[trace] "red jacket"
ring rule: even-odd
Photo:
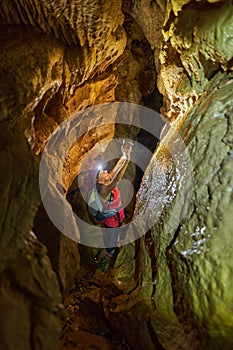
[[[103,223],[109,227],[119,227],[123,221],[125,217],[125,215],[124,208],[122,204],[120,190],[116,187],[114,187],[113,191],[112,189],[113,200],[109,202],[110,201],[106,201],[101,198],[104,210],[112,209],[116,209],[118,210],[118,214],[117,214],[112,217],[108,218],[103,221]]]

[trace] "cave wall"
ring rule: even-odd
[[[38,237],[31,231],[34,226],[34,219],[41,200],[38,181],[38,169],[41,153],[47,140],[60,123],[75,111],[97,103],[107,102],[114,99],[114,91],[117,81],[116,77],[108,67],[122,54],[126,41],[126,35],[122,27],[123,17],[119,0],[113,4],[89,1],[59,2],[45,2],[30,3],[22,1],[2,1],[0,5],[1,45],[0,83],[1,106],[0,118],[1,126],[1,163],[1,190],[2,196],[1,206],[1,326],[1,343],[5,349],[21,348],[25,350],[33,348],[54,349],[59,347],[59,333],[61,329],[61,320],[64,316],[61,293],[68,290],[73,284],[79,268],[79,255],[77,245],[69,239],[58,234],[40,220],[40,230],[36,233]],[[52,251],[58,254],[49,260],[48,255]],[[48,244],[48,250],[38,240]],[[98,8],[98,18],[95,16]]]
[[[232,277],[232,263],[231,252],[232,230],[230,223],[232,215],[232,139],[231,124],[232,100],[230,96],[232,92],[232,74],[220,74],[212,86],[210,82],[208,97],[193,109],[188,118],[187,123],[182,129],[193,164],[192,183],[188,182],[182,198],[177,199],[178,206],[174,212],[172,207],[163,215],[146,235],[135,247],[125,247],[118,258],[114,275],[117,286],[126,293],[132,292],[129,309],[122,311],[122,305],[111,311],[113,320],[119,327],[117,313],[121,315],[126,322],[128,314],[134,309],[146,307],[147,318],[141,317],[141,322],[148,330],[152,329],[161,347],[168,349],[176,348],[187,349],[198,349],[202,348],[219,349],[230,349],[232,345]],[[158,199],[158,187],[150,184],[158,181],[158,174],[153,160],[147,169],[142,186],[146,186],[146,194],[141,192],[138,210],[143,210],[145,217],[156,195]],[[183,210],[187,210],[183,219],[178,221],[177,227],[170,232],[168,227],[172,216],[175,220],[181,216]],[[145,222],[141,222],[137,230],[145,229]],[[133,344],[133,339],[136,335],[128,335],[130,344]],[[147,348],[153,348],[152,336]],[[155,180],[147,184],[147,176]],[[124,263],[127,268],[121,270]],[[171,182],[173,178],[168,175]],[[192,197],[188,199],[191,191]],[[188,133],[186,128],[188,124]]]
[[[136,2],[132,11],[140,22],[148,41],[156,48],[158,79],[158,86],[164,97],[162,111],[170,121],[177,120],[174,124],[186,143],[191,159],[193,170],[182,198],[173,199],[171,206],[141,240],[133,246],[127,246],[120,252],[115,266],[114,277],[117,286],[131,297],[124,311],[120,300],[109,318],[112,323],[120,330],[119,317],[128,341],[139,349],[143,347],[137,334],[127,333],[126,326],[130,314],[138,322],[138,308],[142,311],[139,323],[144,329],[144,333],[150,333],[146,348],[171,349],[175,348],[186,349],[228,349],[232,348],[232,296],[232,264],[231,251],[232,231],[230,224],[232,213],[232,111],[232,36],[232,6],[231,2],[216,2],[210,5],[206,2],[185,2],[186,7],[182,2],[171,2],[166,9],[164,26],[162,31],[163,41],[156,47],[157,35],[153,37],[150,21],[143,21],[143,17],[148,11],[148,4],[142,7],[143,2]],[[138,199],[138,210],[144,211],[145,216],[153,205],[156,197],[159,201],[160,188],[156,184],[159,180],[156,162],[163,153],[163,145],[160,145],[145,173]],[[170,233],[168,228],[172,219],[179,221]],[[167,175],[171,185],[175,174],[172,169]],[[145,229],[146,223],[142,222],[137,228],[139,231]],[[159,1],[154,4],[150,4],[152,12],[157,8]],[[181,220],[184,210],[188,210],[185,217]],[[179,206],[173,211],[176,201]],[[170,193],[171,186],[165,192]],[[137,345],[133,342],[137,337]],[[122,270],[124,262],[126,268]],[[189,201],[190,190],[192,195]]]
[[[155,88],[156,81],[163,98],[162,114],[174,123],[183,136],[193,163],[193,191],[186,216],[173,232],[167,233],[167,225],[172,209],[142,238],[122,248],[111,273],[104,278],[105,282],[114,284],[123,294],[111,296],[113,308],[101,300],[109,325],[119,330],[129,345],[136,349],[198,349],[203,348],[220,349],[232,349],[232,295],[231,231],[232,200],[232,116],[232,5],[231,1],[149,1],[145,0],[104,2],[99,0],[47,1],[30,2],[16,0],[0,2],[1,49],[0,56],[0,104],[1,194],[1,277],[1,340],[5,349],[57,349],[63,313],[61,292],[67,292],[73,285],[80,268],[80,258],[76,244],[58,233],[41,220],[37,231],[34,219],[41,201],[38,183],[38,167],[42,150],[54,130],[74,112],[90,106],[116,100],[143,104],[143,98],[159,92]],[[104,137],[97,133],[89,135],[71,151],[64,168],[64,190],[68,189],[77,173],[78,165],[89,145],[99,142]],[[143,181],[143,189],[147,188],[152,200],[155,196],[157,176],[152,160]],[[107,129],[104,138],[111,139],[117,130]],[[147,211],[142,192],[137,205]],[[154,109],[160,109],[160,101],[152,104]],[[167,176],[172,179],[172,168]],[[145,182],[149,173],[151,182]],[[81,148],[83,153],[76,153]]]

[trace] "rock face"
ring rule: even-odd
[[[131,348],[136,349],[232,349],[232,251],[232,127],[232,59],[233,55],[232,32],[232,1],[192,1],[188,0],[156,1],[139,0],[129,1],[71,0],[29,2],[21,0],[0,2],[1,49],[0,54],[0,137],[1,232],[0,249],[1,263],[0,332],[3,349],[55,349],[59,347],[59,336],[64,313],[61,302],[76,282],[80,288],[73,300],[65,299],[66,308],[76,303],[71,334],[69,328],[62,341],[65,350],[75,343],[77,349],[97,344],[108,349]],[[155,202],[162,204],[161,215],[140,239],[121,248],[113,267],[106,275],[94,269],[91,248],[79,246],[56,230],[42,209],[38,180],[40,157],[46,143],[56,128],[72,114],[91,106],[117,100],[145,104],[163,114],[181,135],[186,145],[192,167],[185,182],[179,176],[179,164],[170,158],[165,146],[180,152],[166,128],[163,133],[166,144],[160,143],[144,175],[137,197],[135,216],[140,212],[151,219],[159,216]],[[120,135],[120,126],[105,127],[100,133],[93,120],[94,129],[79,139],[70,149],[64,162],[62,194],[66,194],[76,176],[83,158],[96,145]],[[154,151],[156,140],[145,137],[142,130],[129,129],[130,137],[141,140]],[[141,221],[136,229],[141,230],[148,227],[146,219]],[[86,120],[79,120],[80,128],[85,125]],[[161,165],[162,173],[155,165],[157,161]],[[135,173],[131,167],[128,177]],[[183,192],[178,191],[181,181]],[[88,332],[92,335],[87,343]]]
[[[113,100],[116,78],[111,71],[104,73],[123,51],[126,43],[126,36],[122,27],[123,17],[119,1],[114,1],[114,4],[88,1],[60,2],[39,2],[31,4],[20,1],[8,2],[4,1],[0,3],[1,44],[0,90],[1,98],[1,110],[0,114],[1,130],[1,191],[2,195],[1,208],[1,278],[2,282],[1,321],[1,341],[5,349],[27,349],[34,348],[53,349],[58,348],[59,333],[61,328],[60,320],[63,315],[60,310],[61,297],[57,279],[47,258],[45,249],[35,238],[29,245],[30,233],[34,225],[34,220],[40,200],[38,181],[38,169],[40,154],[47,140],[58,125],[76,110],[84,108],[95,103],[101,103]],[[61,237],[52,242],[49,233],[54,231],[43,226],[43,217],[39,225],[42,230],[38,235],[43,243],[48,243],[48,254],[52,253],[51,261],[54,269],[58,274],[60,285],[64,292],[72,286],[79,267],[79,256],[77,245]],[[73,268],[71,272],[71,261]]]
[[[210,83],[208,96],[190,113],[187,123],[190,131],[183,129],[193,164],[192,184],[187,187],[183,198],[179,199],[177,211],[173,212],[173,205],[134,248],[126,247],[117,258],[116,269],[113,273],[118,287],[126,293],[133,289],[131,303],[135,300],[135,307],[141,310],[147,306],[147,320],[140,319],[140,324],[155,334],[161,348],[170,349],[174,348],[189,349],[209,348],[214,349],[230,349],[232,345],[231,335],[232,325],[232,317],[231,313],[232,303],[231,297],[232,281],[231,274],[232,266],[230,246],[232,231],[230,224],[232,213],[232,188],[231,119],[232,101],[230,97],[232,89],[232,74],[215,77],[214,86]],[[156,193],[158,198],[158,188],[147,182],[148,176],[154,179],[154,183],[159,180],[158,174],[152,162],[149,166],[143,180],[141,187],[146,187],[139,196],[141,209],[147,214],[151,207]],[[120,328],[117,320],[121,319],[117,312],[125,319],[132,310],[132,305],[122,311],[120,305],[113,310],[110,318]],[[169,232],[168,223],[171,217],[179,218],[187,205],[187,213],[177,226],[176,230]],[[127,334],[127,341],[133,346],[133,340],[136,334]],[[153,349],[152,337],[145,348]],[[194,190],[189,201],[188,198],[190,189]],[[149,305],[151,296],[155,304]],[[127,268],[121,269],[124,263]],[[144,302],[142,307],[142,298]],[[144,221],[141,226],[145,225]]]

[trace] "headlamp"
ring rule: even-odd
[[[101,164],[97,166],[97,171],[96,178],[98,181],[99,174],[100,172],[103,168]]]

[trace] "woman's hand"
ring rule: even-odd
[[[125,155],[129,160],[130,158],[130,153],[131,155],[133,144],[134,146],[133,142],[127,142],[123,141],[123,146],[122,144],[121,150],[124,156]]]

